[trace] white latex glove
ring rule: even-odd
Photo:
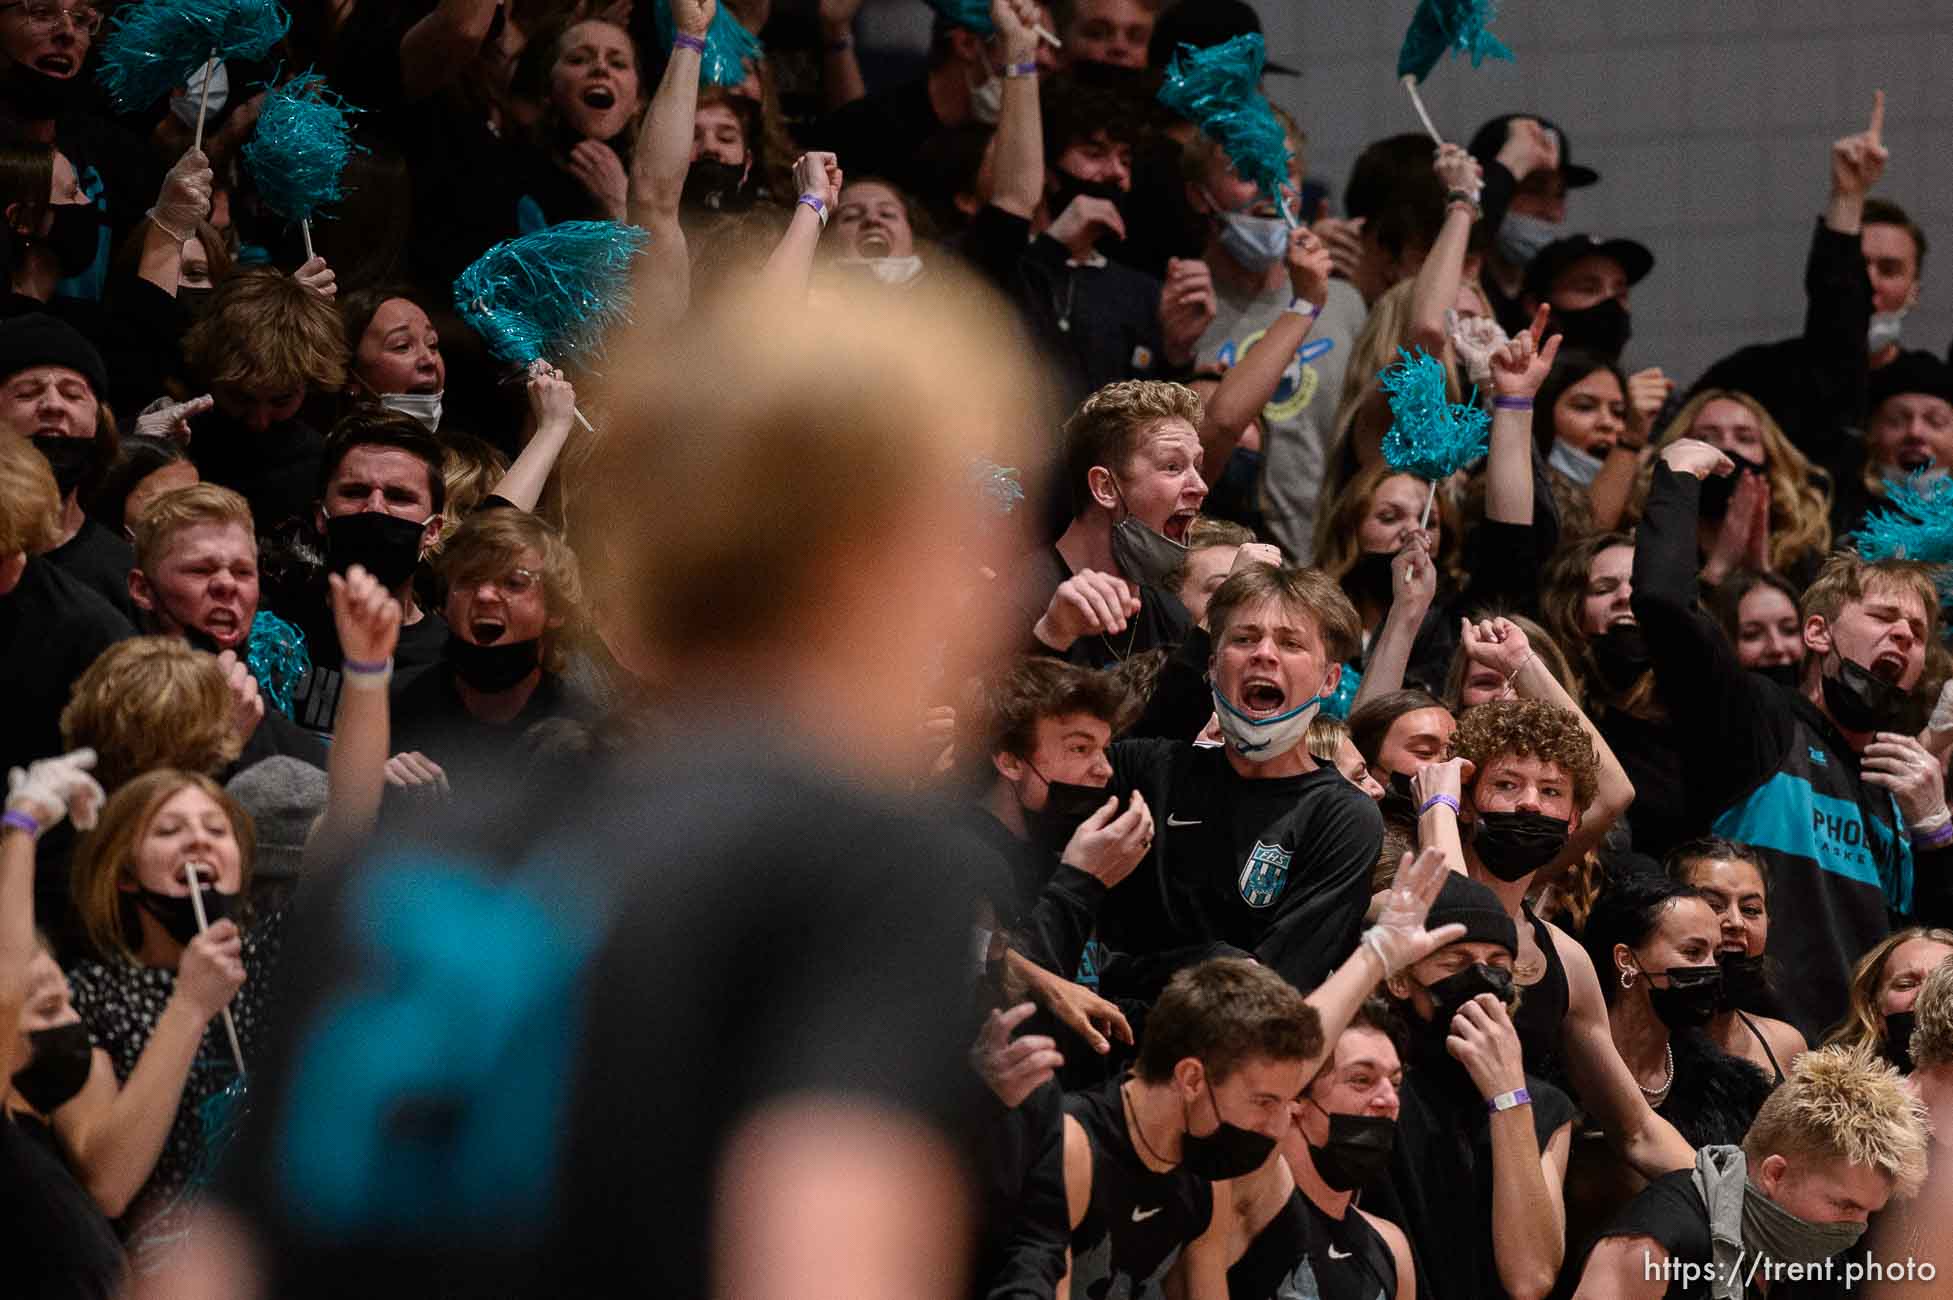
[[[18,812],[36,821],[41,834],[59,824],[64,815],[71,818],[78,829],[92,829],[105,799],[102,787],[89,773],[96,761],[96,752],[84,747],[57,758],[37,760],[26,769],[14,768],[9,772],[6,812]]]
[[[1491,379],[1491,356],[1511,340],[1496,319],[1489,316],[1460,318],[1454,310],[1446,309],[1447,332],[1472,381],[1482,386]]]
[[[181,243],[196,237],[196,224],[210,215],[214,175],[209,160],[201,150],[193,148],[182,155],[167,174],[155,205],[148,213],[149,218],[160,228]]]

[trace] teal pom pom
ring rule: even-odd
[[[1157,98],[1161,103],[1220,144],[1236,171],[1293,218],[1283,192],[1290,183],[1290,155],[1286,133],[1259,87],[1266,61],[1266,47],[1260,34],[1249,33],[1204,50],[1184,45],[1174,55]]]
[[[1415,353],[1399,348],[1400,361],[1379,374],[1379,384],[1387,395],[1394,423],[1383,441],[1383,455],[1394,470],[1436,483],[1482,458],[1488,451],[1490,416],[1473,402],[1451,403],[1447,396],[1445,371],[1441,363],[1420,349]]]
[[[1867,517],[1862,528],[1850,538],[1864,560],[1902,558],[1940,566],[1953,566],[1953,477],[1928,478],[1922,470],[1903,481],[1885,480],[1885,509]],[[1953,604],[1953,569],[1943,568],[1935,575],[1943,604]]]
[[[702,57],[701,76],[707,84],[724,86],[741,84],[748,75],[747,62],[760,59],[764,52],[761,42],[730,13],[722,0],[716,9],[706,35],[706,47]],[[654,13],[659,39],[666,49],[672,45],[676,32],[668,0],[658,0]]]
[[[358,111],[326,87],[325,78],[306,72],[267,93],[254,135],[241,152],[266,207],[290,221],[310,221],[325,206],[339,201],[343,196],[339,180],[356,146],[352,140],[347,114]]]
[[[291,717],[294,691],[311,670],[312,664],[304,635],[297,627],[262,609],[255,615],[246,647],[245,661],[264,698],[282,713]]]
[[[127,112],[147,109],[187,82],[213,55],[220,59],[264,60],[291,25],[288,12],[275,0],[144,0],[119,12],[102,46],[99,80],[117,109]]]
[[[1488,29],[1496,16],[1495,0],[1420,0],[1400,50],[1397,73],[1424,81],[1447,50],[1468,55],[1476,69],[1488,58],[1511,61],[1514,53]]]
[[[1338,720],[1346,720],[1353,707],[1362,679],[1361,672],[1348,664],[1344,663],[1337,688],[1321,706],[1320,716]]]
[[[986,37],[994,34],[995,29],[987,0],[927,0],[928,4],[952,25]]]
[[[649,237],[640,228],[609,221],[564,222],[496,245],[469,267],[454,282],[454,301],[461,318],[481,335],[495,356],[522,368],[546,356],[559,361],[598,350],[604,332],[628,319],[631,263]]]
[[[969,464],[969,474],[972,481],[984,495],[989,505],[999,514],[1010,514],[1026,497],[1018,468],[1002,466],[984,457],[976,457]]]

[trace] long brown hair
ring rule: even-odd
[[[126,783],[109,798],[96,826],[77,843],[72,862],[73,896],[86,934],[100,954],[134,960],[141,933],[131,935],[124,919],[121,883],[132,874],[136,851],[162,805],[186,788],[198,789],[223,808],[239,846],[240,895],[248,897],[256,846],[254,822],[242,806],[209,776],[164,767],[144,774]]]
[[[1325,511],[1318,514],[1314,547],[1315,565],[1339,581],[1355,567],[1361,552],[1357,534],[1381,484],[1400,474],[1385,461],[1379,460],[1357,472]],[[1440,527],[1439,553],[1434,559],[1441,571],[1456,579],[1461,527],[1458,512],[1449,491],[1440,484],[1432,514]]]
[[[1922,939],[1953,947],[1953,929],[1915,926],[1894,932],[1865,953],[1854,968],[1848,989],[1849,1005],[1846,1015],[1825,1040],[1825,1046],[1839,1044],[1880,1054],[1885,1046],[1884,1018],[1877,1005],[1878,995],[1891,955],[1904,943]]]

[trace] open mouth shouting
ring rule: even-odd
[[[490,617],[478,617],[470,622],[470,631],[476,643],[484,646],[494,644],[506,634],[507,624],[502,620]]]
[[[861,232],[857,240],[857,247],[860,255],[864,258],[884,258],[892,255],[892,239],[886,230],[879,227],[868,227]]]
[[[59,78],[73,77],[78,68],[78,62],[72,55],[58,52],[43,55],[33,61],[35,69],[47,75]]]
[[[1934,467],[1935,459],[1931,448],[1921,443],[1907,441],[1900,446],[1896,459],[1899,468],[1907,473],[1912,473]]]
[[[208,610],[203,619],[202,630],[213,639],[227,648],[233,647],[243,640],[248,631],[241,608],[219,605]]]
[[[1243,680],[1240,690],[1240,711],[1253,718],[1272,717],[1280,713],[1286,701],[1286,693],[1273,678],[1262,675],[1251,675]]]
[[[1906,657],[1895,651],[1887,651],[1876,657],[1868,667],[1873,676],[1889,684],[1898,685],[1907,667]]]
[[[1161,531],[1163,536],[1181,545],[1185,545],[1188,532],[1197,512],[1191,509],[1174,513],[1166,520]]]
[[[598,111],[606,111],[616,106],[618,97],[614,87],[606,83],[597,83],[585,88],[581,94],[580,99],[585,106]]]

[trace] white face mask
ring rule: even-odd
[[[203,90],[206,78],[209,82],[207,110],[210,115],[221,113],[228,101],[229,80],[225,65],[219,61],[210,61],[191,74],[184,93],[173,95],[170,102],[171,112],[187,125],[193,125],[198,121],[203,103]]]
[[[1875,354],[1899,342],[1904,319],[1910,308],[1903,308],[1895,312],[1875,313],[1871,316],[1867,333],[1867,354]]]
[[[1327,698],[1320,692],[1294,709],[1266,719],[1256,719],[1242,712],[1226,699],[1217,684],[1213,684],[1211,690],[1217,722],[1230,750],[1251,762],[1267,762],[1285,755],[1305,739],[1309,728]]]
[[[437,432],[442,416],[443,392],[430,393],[400,393],[380,395],[379,402],[385,408],[413,418],[431,433]]]
[[[1555,440],[1548,457],[1549,465],[1560,472],[1577,485],[1585,487],[1591,485],[1603,466],[1602,459],[1581,451],[1562,441]]]
[[[1502,221],[1495,239],[1495,246],[1500,256],[1513,266],[1523,267],[1529,264],[1538,253],[1560,237],[1563,229],[1561,225],[1528,215],[1508,212]]]
[[[920,276],[923,269],[921,257],[914,255],[903,257],[863,258],[843,258],[837,260],[841,265],[864,269],[879,282],[885,285],[896,287],[906,286]]]
[[[991,71],[986,80],[980,82],[970,81],[971,109],[973,118],[982,125],[995,126],[1001,118],[1004,90],[1004,78]]]

